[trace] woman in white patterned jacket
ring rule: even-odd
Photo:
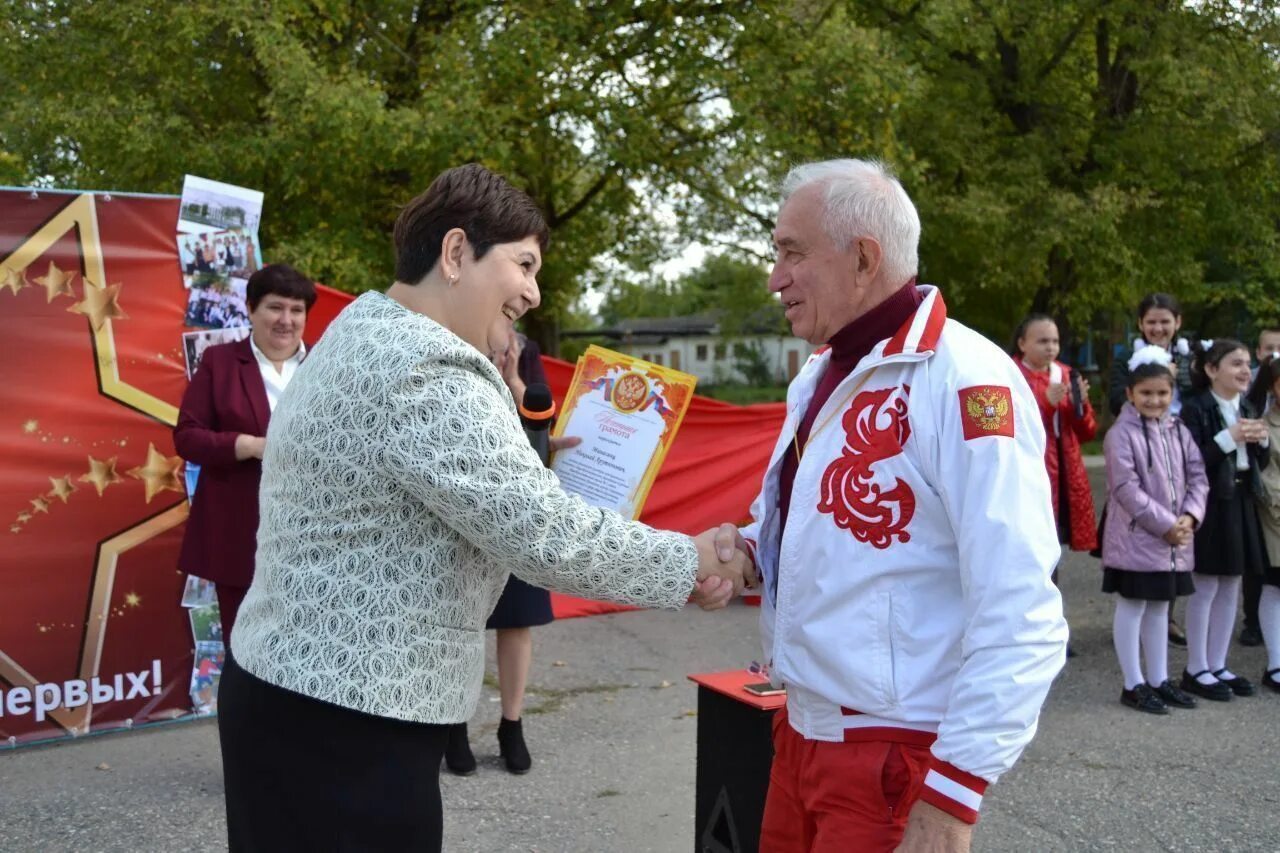
[[[243,603],[220,688],[220,721],[230,850],[440,850],[442,820],[438,777],[449,724],[466,721],[472,714],[482,685],[485,621],[511,572],[547,589],[644,606],[678,608],[691,598],[706,609],[721,607],[742,587],[745,562],[737,555],[721,564],[710,531],[694,539],[631,522],[566,494],[526,441],[510,393],[486,354],[503,349],[517,319],[540,302],[536,278],[549,230],[532,200],[486,168],[470,165],[446,171],[402,210],[394,230],[397,281],[384,293],[366,292],[337,317],[297,373],[273,414],[263,466],[255,579]]]

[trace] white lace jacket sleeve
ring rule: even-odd
[[[393,415],[385,447],[385,464],[391,477],[481,553],[530,583],[566,593],[648,607],[680,608],[692,592],[697,566],[697,552],[689,536],[654,529],[593,506],[563,491],[556,476],[546,469],[530,446],[508,397],[488,378],[446,356],[419,363],[392,395]]]

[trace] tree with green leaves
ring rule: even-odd
[[[1275,4],[1211,0],[1194,4],[1143,0],[1073,0],[1069,2],[850,0],[846,2],[772,3],[749,21],[724,72],[734,114],[743,120],[738,156],[751,147],[758,168],[744,173],[727,213],[740,228],[757,227],[774,205],[769,188],[794,161],[845,156],[880,157],[896,167],[920,210],[923,225],[921,278],[943,284],[953,312],[1001,340],[1025,311],[1047,311],[1076,326],[1115,310],[1131,325],[1131,309],[1143,291],[1170,290],[1192,302],[1247,303],[1262,311],[1280,309],[1280,72],[1275,53],[1280,31]]]
[[[476,160],[510,177],[541,205],[553,230],[553,245],[541,278],[545,308],[529,317],[531,334],[553,349],[555,327],[607,251],[641,266],[661,258],[670,246],[666,229],[652,216],[653,198],[680,191],[732,129],[734,121],[708,107],[719,95],[710,72],[754,3],[683,2],[640,4],[618,0],[494,4],[469,0],[434,3],[385,0],[250,3],[243,0],[90,3],[55,0],[41,3],[11,2],[0,24],[0,76],[13,83],[0,89],[0,167],[9,180],[67,187],[176,192],[186,172],[262,189],[266,194],[262,232],[266,257],[292,263],[322,281],[352,291],[385,286],[391,279],[390,229],[399,207],[446,167]]]

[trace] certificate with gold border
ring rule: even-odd
[[[553,435],[581,437],[581,445],[557,452],[551,466],[565,489],[593,505],[614,510],[629,518],[637,518],[691,401],[697,377],[592,345],[579,360]]]

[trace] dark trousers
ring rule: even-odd
[[[220,683],[218,722],[223,762],[229,849],[232,853],[300,851],[417,851],[440,853],[442,842],[442,808],[438,777],[449,726],[407,722],[374,716],[323,702],[272,685],[245,671],[228,655]]]

